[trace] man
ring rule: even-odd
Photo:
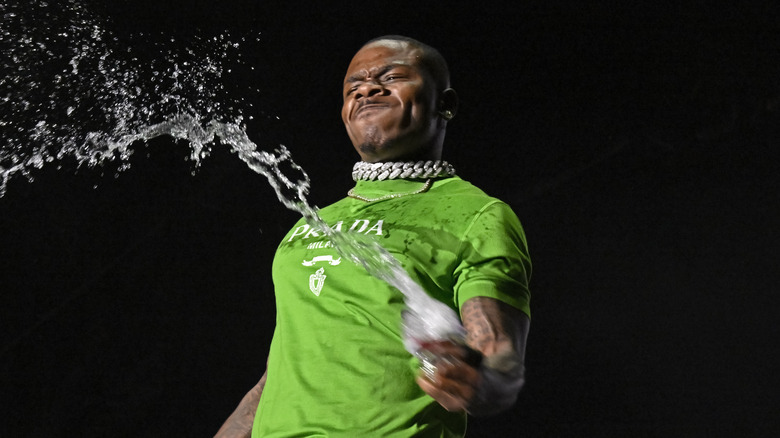
[[[352,171],[356,184],[347,197],[319,211],[323,219],[338,231],[370,235],[398,259],[406,271],[431,296],[459,312],[466,332],[465,345],[446,339],[423,344],[437,360],[421,373],[419,360],[405,350],[402,331],[403,295],[350,261],[342,260],[329,239],[300,221],[280,244],[273,265],[277,302],[277,323],[265,373],[216,435],[282,437],[459,437],[465,434],[466,414],[488,415],[511,407],[523,382],[523,359],[529,323],[529,290],[530,262],[522,229],[511,208],[454,175],[453,167],[440,161],[446,126],[456,113],[458,98],[450,86],[447,65],[437,50],[407,37],[388,36],[369,41],[355,54],[344,79],[342,116],[348,135],[362,160]]]

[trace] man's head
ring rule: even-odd
[[[446,63],[441,55],[433,48],[410,38],[399,36],[386,36],[369,41],[357,52],[349,66],[344,80],[342,118],[352,143],[363,160],[369,162],[407,160],[440,159],[447,121],[453,117],[457,109],[457,95],[449,86],[449,75]]]

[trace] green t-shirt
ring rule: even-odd
[[[253,437],[462,437],[465,432],[466,415],[447,412],[420,389],[414,381],[419,364],[403,347],[401,329],[402,293],[368,274],[362,267],[340,257],[329,241],[301,221],[288,233],[278,248],[273,265],[277,312],[276,327],[269,354],[266,385],[255,418]],[[321,210],[319,215],[334,229],[373,236],[398,260],[411,277],[431,295],[456,310],[469,298],[480,296],[496,298],[529,313],[528,280],[531,268],[523,229],[509,206],[457,177],[436,180],[428,192],[372,202],[345,198]],[[393,193],[409,193],[423,187],[420,180],[358,181],[354,192],[370,199]]]

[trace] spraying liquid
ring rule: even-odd
[[[143,59],[104,29],[100,20],[74,0],[62,3],[30,2],[0,4],[0,13],[5,21],[0,36],[0,44],[7,57],[0,82],[0,193],[2,197],[11,178],[19,174],[33,182],[33,171],[49,163],[61,163],[66,158],[75,160],[77,166],[98,167],[110,163],[119,164],[116,172],[127,171],[134,144],[165,135],[186,141],[190,148],[190,158],[198,167],[216,141],[228,147],[254,171],[266,177],[284,206],[301,214],[309,225],[328,237],[341,255],[364,267],[369,274],[388,283],[404,294],[406,307],[403,317],[405,347],[411,354],[418,354],[422,342],[446,339],[462,340],[464,331],[457,316],[447,305],[432,298],[408,276],[397,260],[374,239],[368,236],[332,230],[319,216],[316,209],[306,199],[310,186],[309,176],[292,159],[288,150],[282,145],[272,153],[260,150],[248,137],[239,108],[245,106],[243,99],[231,99],[224,91],[222,76],[239,46],[224,36],[197,40],[195,46],[180,52],[167,51],[162,61]],[[284,174],[282,167],[300,174],[293,179]]]

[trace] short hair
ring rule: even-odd
[[[440,91],[450,87],[450,76],[448,66],[446,61],[439,51],[431,46],[412,38],[400,35],[385,35],[370,40],[363,45],[363,48],[373,43],[386,40],[403,42],[422,50],[423,56],[420,62],[421,66],[430,74],[436,84],[440,87]]]

